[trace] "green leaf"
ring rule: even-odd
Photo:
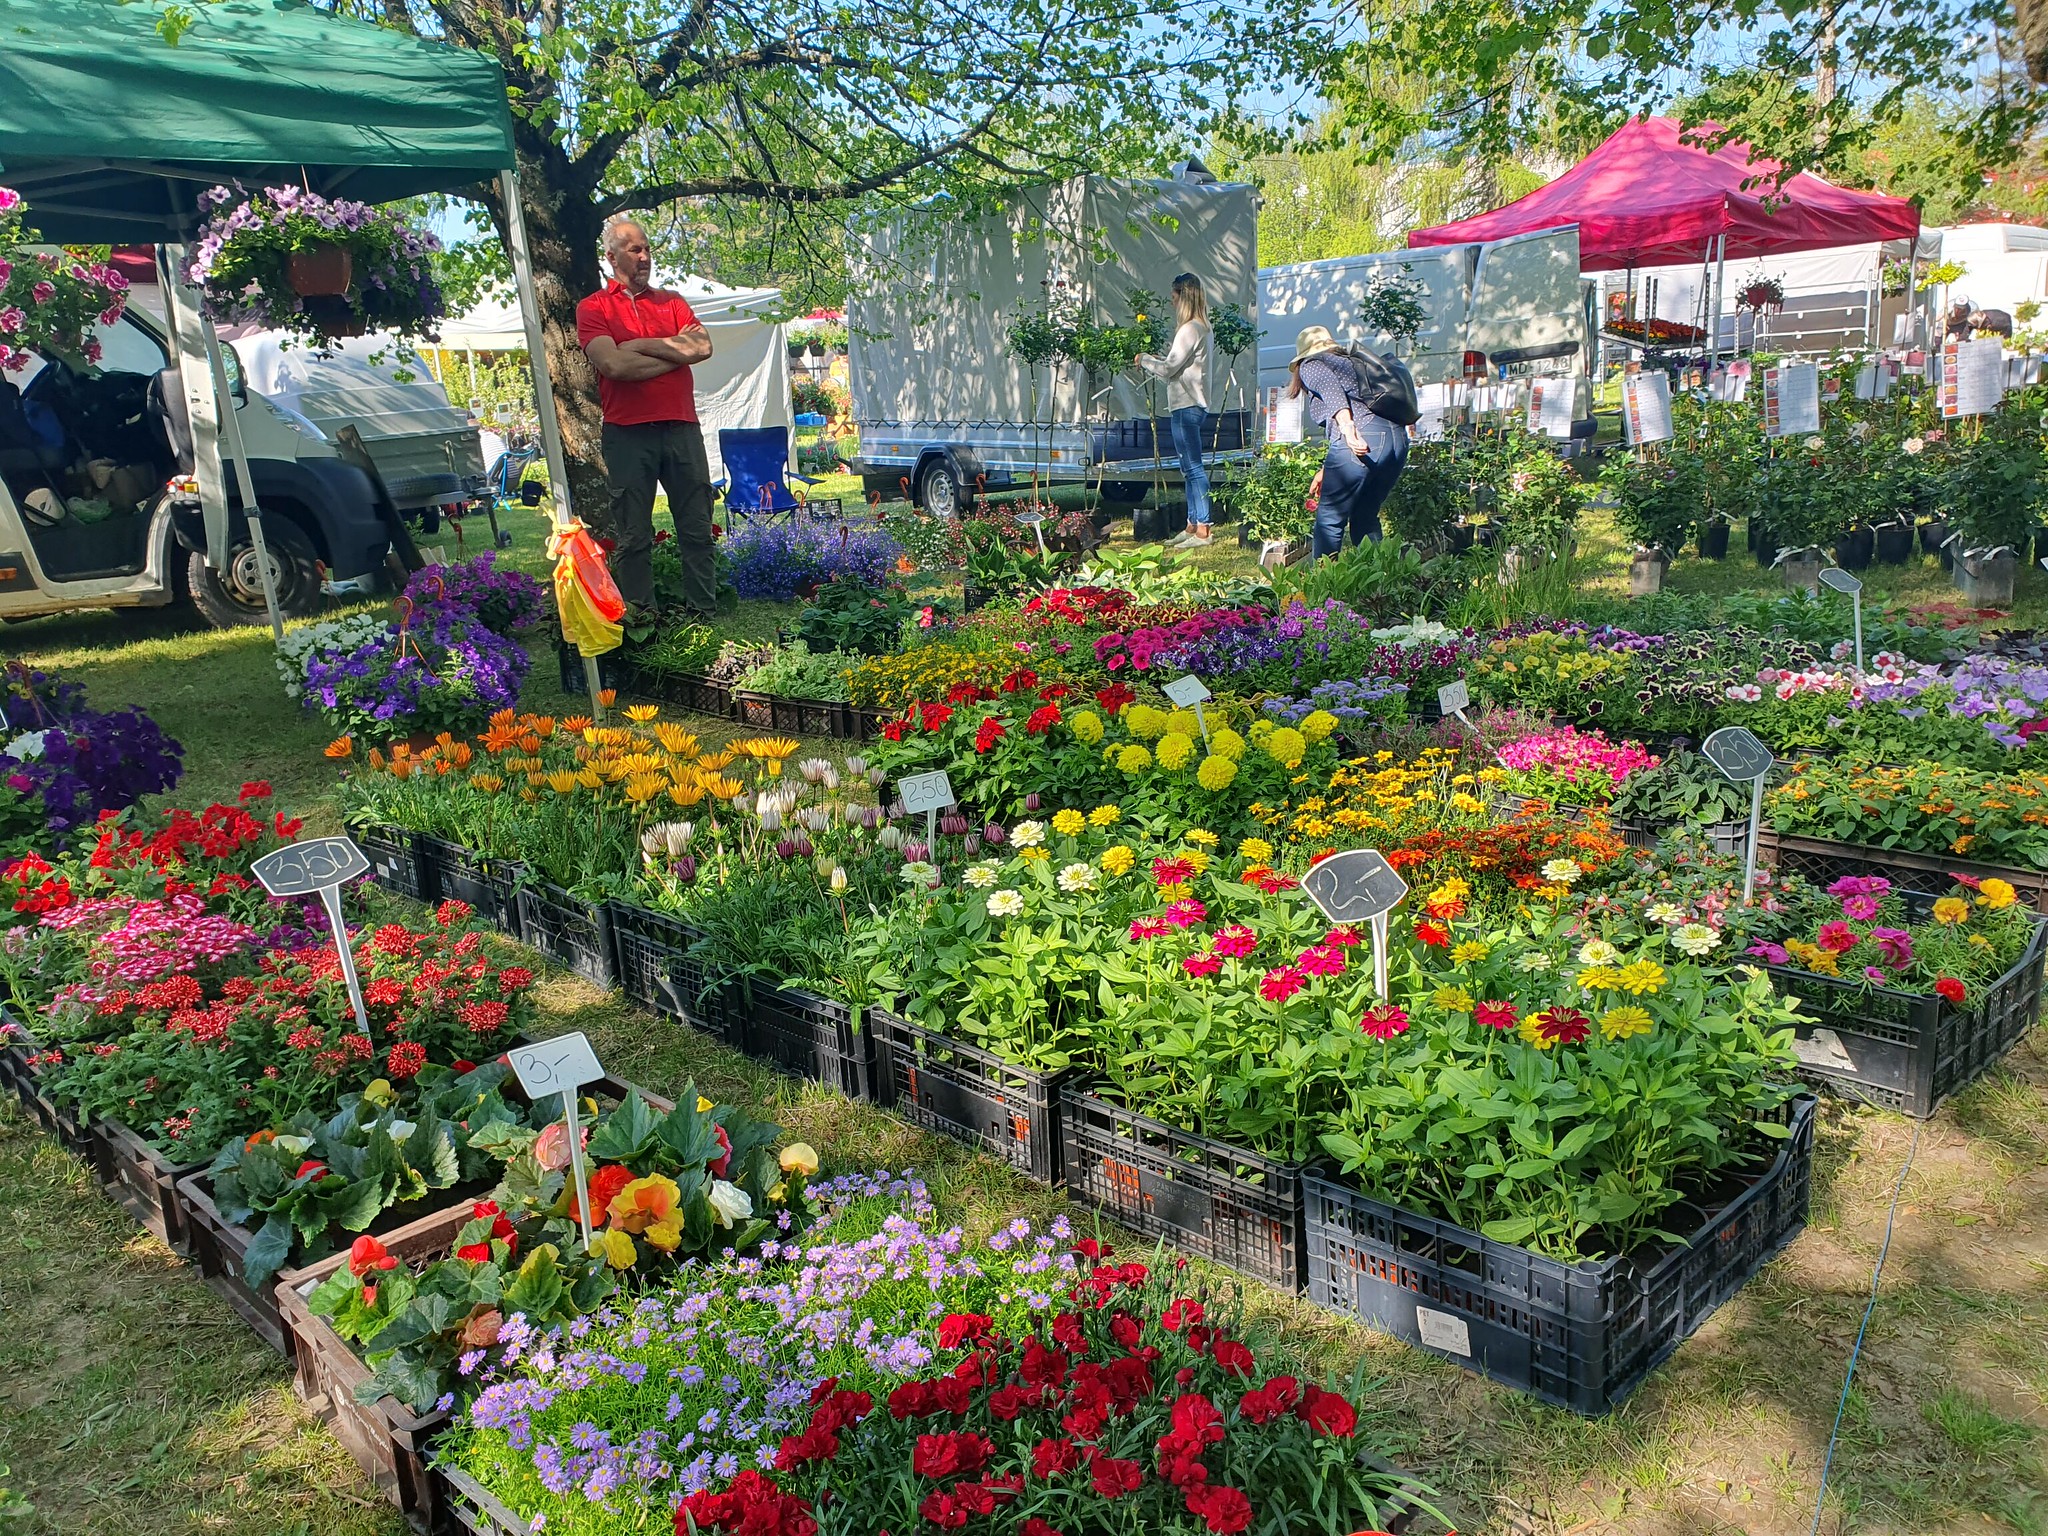
[[[587,1148],[588,1158],[600,1162],[629,1162],[647,1152],[654,1143],[658,1129],[653,1109],[637,1094],[628,1094],[624,1102],[611,1112],[593,1134]],[[695,1113],[694,1104],[689,1111]]]
[[[271,1214],[252,1241],[244,1258],[242,1277],[247,1284],[259,1290],[270,1281],[289,1259],[292,1251],[294,1230],[291,1218],[281,1212]]]

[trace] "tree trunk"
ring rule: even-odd
[[[2028,74],[2036,85],[2048,83],[2048,4],[2041,0],[2014,0],[2014,12]]]

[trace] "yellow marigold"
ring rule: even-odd
[[[1241,760],[1247,749],[1247,742],[1239,732],[1227,726],[1212,728],[1209,744],[1211,753],[1229,758],[1233,761]]]
[[[1126,729],[1132,737],[1141,740],[1152,740],[1164,734],[1169,728],[1169,717],[1167,713],[1149,705],[1138,704],[1127,707],[1123,712],[1122,719]]]
[[[1178,731],[1169,731],[1159,739],[1156,749],[1157,760],[1160,766],[1170,771],[1178,771],[1186,766],[1195,753],[1194,743],[1191,737]]]
[[[1271,719],[1262,717],[1252,723],[1249,729],[1250,742],[1254,745],[1263,745],[1277,728]]]
[[[1269,863],[1274,855],[1275,850],[1271,841],[1258,837],[1248,837],[1242,840],[1237,851],[1240,858],[1253,863]]]
[[[1977,903],[1991,910],[2000,910],[2015,903],[2018,899],[2016,888],[2006,881],[1994,877],[1982,880]]]
[[[1601,1017],[1600,1026],[1603,1037],[1610,1041],[1621,1041],[1650,1032],[1653,1026],[1652,1017],[1646,1009],[1633,1005],[1625,1005],[1610,1010]]]
[[[1220,754],[1211,754],[1203,759],[1197,770],[1197,781],[1200,787],[1212,793],[1219,793],[1229,787],[1237,775],[1238,765],[1233,759]]]
[[[1093,746],[1101,741],[1104,733],[1104,726],[1101,717],[1092,709],[1082,709],[1074,713],[1067,722],[1075,738],[1085,745]]]
[[[1126,775],[1134,777],[1150,768],[1152,764],[1152,755],[1144,746],[1132,743],[1118,750],[1115,762],[1116,769]]]
[[[1106,828],[1116,823],[1121,817],[1120,808],[1114,804],[1104,804],[1096,807],[1088,815],[1089,824],[1097,828]]]
[[[1668,976],[1661,965],[1651,960],[1639,959],[1622,966],[1618,975],[1618,986],[1632,995],[1653,995],[1661,990]]]
[[[1430,998],[1432,1005],[1446,1012],[1457,1013],[1472,1012],[1473,1000],[1471,993],[1465,988],[1453,985],[1445,985],[1435,989]]]
[[[1271,732],[1262,745],[1265,752],[1272,760],[1291,771],[1299,767],[1308,745],[1307,741],[1300,731],[1291,727],[1280,727]]]
[[[1051,819],[1053,829],[1058,833],[1068,836],[1076,835],[1084,829],[1087,824],[1087,818],[1079,811],[1069,808],[1056,811]]]
[[[1486,960],[1490,952],[1489,946],[1483,942],[1475,940],[1465,940],[1454,946],[1451,951],[1451,957],[1454,963],[1463,964]]]
[[[1320,742],[1328,738],[1336,729],[1339,723],[1338,718],[1329,711],[1317,709],[1303,718],[1299,726],[1301,733],[1311,742]]]
[[[1101,858],[1101,867],[1108,873],[1114,876],[1119,876],[1129,872],[1134,865],[1136,856],[1134,850],[1127,846],[1119,844],[1113,845],[1104,852]]]
[[[1201,732],[1201,722],[1192,709],[1176,709],[1169,714],[1167,728],[1169,732],[1176,732],[1191,737],[1199,736]]]
[[[1933,902],[1932,915],[1935,921],[1944,925],[1958,925],[1966,921],[1969,915],[1969,904],[1961,898],[1951,897],[1942,897]]]

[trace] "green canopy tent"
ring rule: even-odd
[[[320,12],[301,0],[216,0],[174,47],[158,34],[154,9],[117,0],[0,0],[0,182],[22,192],[43,237],[61,243],[182,245],[201,225],[197,197],[212,185],[303,185],[318,193],[376,203],[433,191],[456,192],[499,178],[558,525],[570,520],[563,452],[546,370],[528,246],[516,188],[510,114],[500,65],[481,54]],[[188,332],[210,358],[214,389],[201,414],[219,422],[242,487],[252,486],[234,411],[217,412],[226,377],[213,327],[193,317]],[[254,540],[262,546],[253,495],[244,494]],[[208,556],[226,559],[225,499],[217,522],[223,547]],[[272,629],[282,631],[272,596]]]

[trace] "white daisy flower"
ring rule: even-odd
[[[1095,871],[1087,862],[1075,862],[1063,867],[1056,878],[1060,889],[1067,892],[1085,891],[1091,889],[1095,880]]]
[[[1014,846],[1023,848],[1041,845],[1045,837],[1045,824],[1037,820],[1026,820],[1017,824],[1011,831],[1010,838]]]
[[[1024,900],[1019,892],[1012,890],[999,890],[992,893],[987,900],[987,907],[991,916],[1000,917],[1009,917],[1019,915],[1024,910]]]

